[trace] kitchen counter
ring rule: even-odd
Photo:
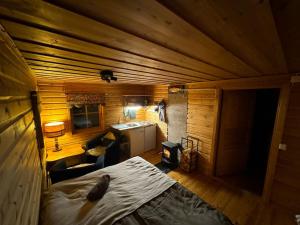
[[[147,121],[140,121],[138,122],[132,122],[120,124],[116,124],[111,126],[112,127],[119,130],[128,138],[130,151],[130,156],[132,157],[140,154],[143,152],[156,148],[156,123],[154,123]]]
[[[139,121],[137,122],[132,122],[117,124],[112,125],[111,127],[113,128],[121,131],[126,130],[137,128],[151,126],[156,124],[148,121]]]

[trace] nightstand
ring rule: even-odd
[[[55,151],[57,152],[51,151],[47,151],[46,164],[47,165],[46,167],[48,171],[51,167],[51,166],[55,164],[58,160],[65,159],[67,160],[68,165],[74,165],[80,163],[81,158],[85,152],[81,147],[81,145],[79,144],[74,144],[72,145],[64,146],[61,151]]]

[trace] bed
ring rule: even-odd
[[[77,178],[64,181],[52,185],[49,191],[45,196],[43,203],[41,218],[41,224],[46,225],[109,225],[113,224],[120,225],[151,224],[164,225],[168,224],[209,225],[232,225],[229,219],[225,217],[222,213],[211,207],[197,196],[167,176],[150,163],[139,157],[135,157],[118,164],[102,169]],[[97,179],[104,174],[109,174],[111,178],[109,186],[105,195],[99,201],[93,202],[87,201],[86,196],[90,189],[97,183]]]

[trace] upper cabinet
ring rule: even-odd
[[[123,95],[123,106],[146,106],[150,105],[152,101],[151,100],[151,96],[149,95]]]

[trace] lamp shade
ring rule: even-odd
[[[53,137],[58,137],[64,135],[65,131],[65,129],[64,122],[51,122],[44,125],[44,131],[46,136],[50,138]]]

